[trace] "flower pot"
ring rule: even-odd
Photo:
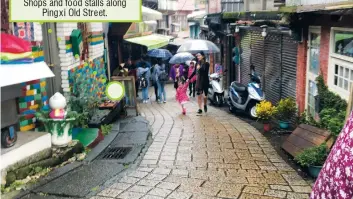
[[[269,132],[271,130],[271,126],[270,123],[264,123],[263,126],[264,132]]]
[[[73,123],[75,120],[75,118],[63,119],[64,120],[54,119],[49,119],[45,118],[47,119],[41,119],[41,120],[44,124],[46,131],[48,131],[51,135],[52,146],[53,145],[59,147],[67,146],[72,140],[72,131]]]
[[[288,129],[290,124],[290,122],[286,121],[279,121],[279,125],[281,129]]]
[[[310,176],[315,177],[313,178],[317,178],[322,168],[322,166],[309,166],[308,169]]]

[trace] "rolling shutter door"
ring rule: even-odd
[[[241,54],[241,58],[240,63],[241,61],[240,76],[240,83],[245,84],[247,84],[250,80],[249,75],[248,75],[250,72],[250,57],[251,53],[250,44],[250,35],[251,35],[249,31],[243,31],[242,33],[240,45],[242,53]]]
[[[292,38],[288,36],[283,36],[282,60],[282,88],[281,90],[282,98],[291,97],[295,99],[296,97],[296,74],[297,66],[297,42]]]

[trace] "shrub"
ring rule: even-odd
[[[344,125],[345,118],[346,114],[345,115],[346,111],[337,111],[336,109],[332,108],[324,108],[320,113],[320,121],[321,127],[326,129],[330,131],[332,134],[333,135],[337,137],[339,134]]]
[[[276,108],[276,114],[277,118],[283,121],[287,121],[291,120],[294,115],[296,114],[297,110],[296,103],[294,99],[292,98],[284,98],[286,99],[281,99]]]
[[[256,112],[258,119],[262,120],[263,121],[267,121],[271,120],[273,116],[276,112],[276,108],[273,106],[271,102],[265,100],[263,101],[262,101],[256,105]]]
[[[325,143],[318,146],[317,146],[306,149],[296,156],[295,155],[295,159],[301,166],[305,167],[306,166],[322,166],[324,163],[328,155],[328,152],[326,144]]]

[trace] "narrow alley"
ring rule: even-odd
[[[167,104],[158,104],[154,102],[140,105],[141,114],[150,122],[153,140],[138,167],[132,171],[126,173],[124,177],[118,179],[92,199],[106,199],[110,198],[129,199],[160,199],[164,198],[173,199],[229,198],[254,199],[284,198],[293,199],[309,198],[311,188],[276,152],[264,136],[253,127],[227,112],[210,106],[208,115],[196,116],[197,105],[194,98],[187,106],[187,116],[182,115],[179,105],[174,100],[174,89],[169,85],[167,90],[168,100]],[[149,96],[153,96],[152,91]],[[150,97],[153,101],[155,97]]]

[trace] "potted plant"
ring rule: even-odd
[[[273,106],[271,102],[265,100],[263,101],[262,101],[256,105],[256,112],[258,119],[262,121],[264,125],[264,130],[265,132],[269,132],[270,130],[270,122],[272,118],[276,111],[275,107]]]
[[[317,178],[328,155],[328,151],[325,142],[324,144],[306,149],[296,156],[295,155],[295,160],[303,167],[308,167],[309,174],[313,177]]]
[[[66,104],[66,100],[64,96],[59,93],[55,93],[49,100],[49,104],[52,111],[40,111],[35,114],[38,121],[43,122],[45,128],[51,135],[52,144],[59,147],[65,146],[72,141],[72,128],[75,121],[78,116],[77,112],[71,111],[65,111]]]
[[[276,108],[276,115],[279,121],[279,125],[281,129],[286,129],[289,127],[290,121],[296,113],[297,111],[296,103],[294,99],[292,98],[286,98],[280,100]]]

